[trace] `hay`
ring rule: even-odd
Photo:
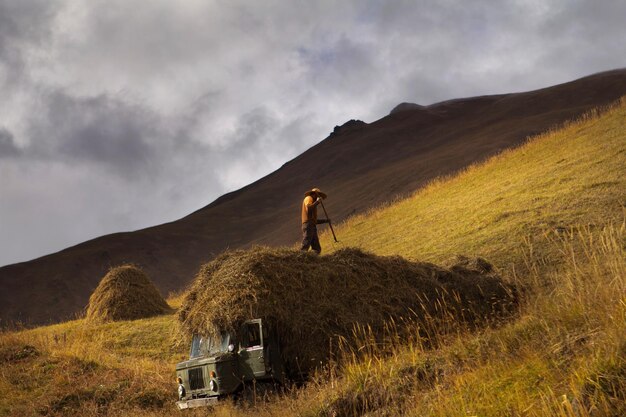
[[[365,327],[375,336],[381,335],[387,328],[388,320],[412,322],[440,317],[474,324],[511,312],[517,302],[516,291],[494,274],[485,274],[459,267],[456,272],[428,263],[411,262],[399,257],[381,257],[354,249],[344,249],[324,257],[289,249],[274,249],[258,247],[248,251],[240,250],[223,254],[201,268],[185,297],[178,314],[183,332],[214,335],[224,330],[235,331],[247,319],[262,318],[275,324],[279,330],[284,357],[289,358],[299,357],[298,365],[324,362],[328,356],[330,339],[338,337],[349,342],[355,337],[354,327]]]
[[[91,296],[87,307],[86,318],[93,321],[108,321],[131,320],[163,314],[172,311],[152,282],[142,270],[132,265],[122,265],[109,270]]]
[[[494,266],[482,257],[470,257],[463,255],[456,255],[452,260],[447,263],[449,269],[453,271],[465,274],[474,272],[480,274],[495,274],[495,270]]]

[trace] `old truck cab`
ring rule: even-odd
[[[223,332],[218,336],[193,335],[189,360],[176,364],[179,400],[176,405],[181,409],[213,405],[220,398],[240,392],[248,382],[266,381],[281,384],[285,383],[285,372],[277,336],[272,326],[264,324],[262,319],[247,320],[236,333]]]

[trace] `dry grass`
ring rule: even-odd
[[[449,270],[432,264],[411,262],[399,257],[382,257],[352,249],[344,249],[327,256],[319,256],[296,250],[258,247],[247,251],[242,250],[225,253],[201,268],[179,311],[179,319],[187,333],[218,334],[223,330],[234,331],[247,319],[264,318],[278,327],[285,356],[295,362],[287,364],[306,372],[312,367],[328,361],[329,346],[341,342],[352,347],[356,329],[367,329],[377,344],[384,344],[391,320],[396,324],[392,333],[395,343],[408,323],[412,333],[420,327],[423,338],[440,323],[454,323],[473,327],[483,325],[498,317],[513,312],[518,302],[516,289],[501,280],[486,261],[474,262],[483,266],[483,271],[471,267],[471,260],[464,258]]]
[[[150,317],[172,311],[152,282],[142,270],[132,265],[123,265],[111,269],[104,277],[89,299],[86,315],[87,319],[93,321],[108,321],[131,320]]]
[[[172,364],[186,357],[172,337],[176,329],[174,315],[163,315],[155,318],[105,323],[95,323],[84,319],[15,333],[0,334],[0,391],[10,394],[0,396],[0,416],[58,416],[135,415],[145,412],[173,412],[173,377]]]
[[[533,293],[525,307],[520,320],[498,329],[492,329],[476,336],[468,335],[457,339],[436,354],[451,371],[437,388],[426,392],[414,391],[406,407],[412,415],[456,416],[463,409],[470,415],[581,416],[624,416],[626,401],[626,225],[609,225],[599,230],[592,230],[587,227],[575,228],[565,235],[553,234],[544,237],[544,243],[555,250],[560,261],[558,269],[547,273],[536,265],[544,261],[526,246],[529,267],[522,276],[532,282]]]
[[[486,162],[472,166],[454,177],[437,179],[408,198],[386,207],[356,216],[334,227],[340,242],[335,244],[328,229],[319,235],[325,252],[331,252],[346,246],[355,247],[381,255],[398,255],[415,260],[443,263],[454,253],[484,256],[504,270],[523,267],[522,246],[535,241],[534,250],[546,258],[545,263],[553,262],[558,254],[548,251],[540,237],[545,233],[566,231],[579,225],[600,227],[610,221],[621,222],[626,204],[626,98],[609,110],[590,113],[558,130],[535,137],[519,148],[505,151]]]

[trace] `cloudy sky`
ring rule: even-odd
[[[626,24],[626,2],[619,0],[401,1],[141,0],[0,0],[0,265],[31,259],[106,233],[132,230],[177,219],[272,171],[327,136],[334,126],[353,118],[371,122],[386,115],[396,104],[405,101],[427,104],[456,97],[529,90],[575,79],[592,73],[626,66]]]

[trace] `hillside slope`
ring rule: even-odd
[[[189,282],[199,265],[226,248],[246,247],[252,244],[291,244],[299,239],[299,207],[303,191],[315,185],[329,193],[328,208],[336,222],[403,194],[412,192],[437,176],[450,174],[505,149],[522,143],[528,136],[545,131],[596,106],[606,104],[626,93],[626,69],[598,74],[565,84],[530,92],[468,98],[395,112],[373,123],[349,122],[321,142],[268,176],[240,190],[221,197],[209,205],[178,221],[138,231],[104,236],[35,260],[0,268],[0,316],[4,322],[17,320],[29,323],[42,323],[70,317],[85,306],[88,296],[109,267],[126,262],[136,263],[144,269],[164,293],[179,289]]]
[[[341,243],[334,243],[328,231],[320,236],[322,244],[330,251],[346,246],[357,247],[383,255],[396,254],[409,258],[438,262],[444,262],[456,253],[479,254],[490,259],[498,259],[498,264],[509,269],[521,266],[520,249],[524,240],[538,248],[543,236],[550,233],[565,234],[574,226],[584,225],[592,229],[600,228],[610,222],[620,223],[626,214],[626,125],[625,98],[620,106],[598,119],[592,114],[584,116],[585,121],[572,123],[556,132],[549,132],[516,149],[505,151],[494,157],[486,164],[471,166],[452,178],[435,180],[409,198],[382,209],[353,217],[335,228]]]
[[[226,403],[215,410],[215,416],[338,415],[416,415],[450,416],[467,415],[512,416],[614,416],[626,403],[626,231],[624,207],[626,199],[626,99],[619,106],[599,116],[592,116],[553,133],[546,134],[449,179],[437,181],[411,197],[340,225],[337,230],[343,245],[367,247],[379,253],[400,253],[416,258],[442,259],[457,253],[485,255],[510,278],[526,289],[526,301],[517,319],[478,333],[464,332],[440,339],[435,349],[415,344],[394,344],[393,355],[384,356],[364,341],[364,357],[343,363],[298,392],[252,410]],[[184,357],[186,346],[174,346],[176,332],[175,316],[91,326],[83,320],[18,332],[0,334],[0,389],[12,395],[0,396],[0,415],[169,416],[175,412],[174,363]],[[189,415],[206,415],[203,409]],[[327,248],[332,246],[325,235]]]
[[[344,365],[334,390],[311,390],[312,401],[296,403],[320,415],[361,415],[371,411],[373,415],[456,416],[465,415],[590,417],[626,415],[626,97],[619,104],[604,112],[594,112],[560,130],[541,135],[517,149],[507,151],[452,178],[438,180],[403,201],[351,219],[336,228],[341,242],[333,245],[327,232],[321,242],[333,250],[343,246],[357,247],[381,254],[399,254],[411,258],[441,262],[456,254],[478,254],[498,265],[503,274],[523,288],[527,299],[517,320],[480,333],[462,332],[453,338],[441,337],[438,348],[431,351],[413,343],[395,349],[392,357],[385,357],[376,346],[362,358]],[[271,411],[294,405],[286,401]]]

